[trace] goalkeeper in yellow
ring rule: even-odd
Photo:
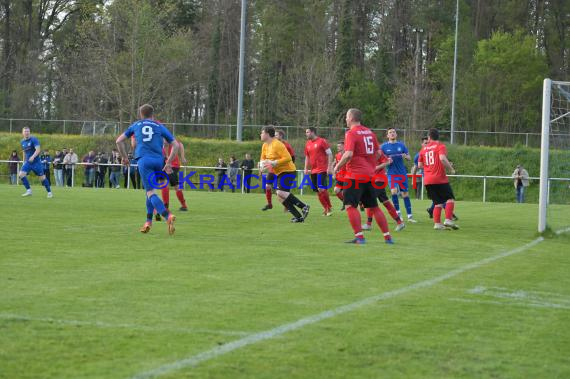
[[[284,205],[293,216],[291,222],[295,223],[304,222],[309,213],[310,206],[304,203],[289,191],[296,186],[296,168],[289,153],[284,144],[275,137],[275,128],[271,126],[266,126],[261,131],[260,138],[263,143],[260,162],[265,161],[265,168],[271,171],[276,175],[277,185],[277,189],[276,193],[280,202]],[[301,211],[299,213],[298,207]]]

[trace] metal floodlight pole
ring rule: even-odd
[[[415,73],[414,79],[413,100],[412,130],[417,130],[417,113],[418,91],[419,64],[420,54],[420,33],[423,33],[423,29],[419,28],[413,28],[412,30],[416,35]]]
[[[459,12],[459,0],[456,0],[456,12],[455,39],[454,58],[452,86],[452,99],[451,122],[451,136],[450,143],[453,144],[454,142],[455,118],[455,113],[456,91],[456,76],[457,66],[458,44],[458,34]]]
[[[243,93],[244,77],[245,55],[245,45],[246,23],[246,18],[247,0],[242,0],[241,11],[241,21],[240,44],[239,72],[238,98],[237,121],[237,127],[236,140],[240,142],[242,141],[243,127]]]

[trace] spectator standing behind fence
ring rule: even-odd
[[[51,185],[50,165],[52,161],[52,159],[49,153],[49,150],[46,149],[40,156],[40,160],[42,164],[44,170],[44,174],[50,185]]]
[[[108,159],[106,154],[99,152],[95,160],[95,188],[105,188],[105,178],[107,170]]]
[[[226,175],[227,168],[227,164],[224,162],[223,158],[219,158],[216,166],[217,178],[217,187],[220,191],[224,192],[223,185],[224,179]]]
[[[89,153],[81,160],[84,164],[84,181],[83,186],[86,187],[93,187],[94,171],[94,162],[96,158],[95,152],[93,151],[89,151]]]
[[[516,197],[517,203],[524,203],[524,197],[525,187],[529,187],[529,175],[526,169],[521,165],[517,165],[512,175],[514,181],[514,185],[516,192]]]
[[[10,184],[14,185],[18,184],[17,183],[18,163],[20,160],[16,150],[13,150],[8,160],[11,161],[8,165],[9,171]]]
[[[79,160],[77,154],[70,148],[68,153],[64,156],[64,172],[66,184],[68,187],[72,187],[74,181],[73,179],[74,175],[75,167]]]
[[[229,180],[230,178],[232,192],[235,192],[235,190],[237,186],[237,177],[239,170],[239,161],[236,160],[235,156],[230,156],[230,161],[227,172],[228,174]]]
[[[120,183],[121,169],[121,160],[120,155],[117,150],[113,150],[110,162],[108,162],[114,165],[110,167],[110,181],[113,188],[120,188],[119,181]]]
[[[56,186],[61,187],[62,187],[64,182],[63,179],[63,165],[62,163],[64,158],[64,154],[60,151],[56,150],[53,161],[52,161]]]
[[[134,189],[139,189],[141,186],[140,180],[141,180],[140,174],[136,165],[137,164],[133,157],[132,153],[128,153],[128,158],[130,162],[130,179],[131,187]]]
[[[243,186],[245,187],[245,191],[246,193],[250,193],[252,171],[254,167],[254,162],[251,158],[251,155],[248,153],[245,154],[245,158],[241,163],[241,168],[243,171]]]

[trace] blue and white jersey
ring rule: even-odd
[[[145,119],[133,123],[124,133],[126,137],[135,136],[136,146],[134,157],[136,159],[143,158],[163,158],[163,153],[162,149],[163,145],[163,138],[169,143],[174,142],[174,137],[165,126],[155,121],[156,120]]]
[[[419,168],[418,169],[419,153],[420,155],[419,151],[414,157],[414,163],[416,167],[416,174],[422,175],[423,173],[423,169]]]
[[[21,145],[22,149],[24,152],[25,157],[24,161],[27,162],[31,156],[35,153],[36,147],[40,147],[40,143],[38,139],[33,136],[31,136],[27,139],[22,139],[21,141]],[[41,163],[39,155],[39,153],[35,158],[32,164],[39,163]]]
[[[383,143],[381,147],[382,152],[388,157],[392,159],[392,164],[387,166],[387,171],[388,175],[407,175],[407,169],[404,162],[403,154],[408,154],[408,150],[404,143],[398,141],[393,143],[389,142]]]

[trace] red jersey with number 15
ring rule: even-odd
[[[438,141],[431,141],[426,146],[421,149],[419,156],[418,161],[423,163],[424,175],[423,181],[425,185],[438,184],[444,184],[449,182],[446,174],[445,167],[440,159],[440,155],[448,155],[444,144]]]
[[[346,164],[347,178],[358,179],[363,179],[367,177],[369,181],[374,174],[377,160],[376,156],[379,149],[379,144],[376,135],[369,129],[362,125],[353,126],[345,135],[345,151],[352,151],[353,155],[350,161]]]

